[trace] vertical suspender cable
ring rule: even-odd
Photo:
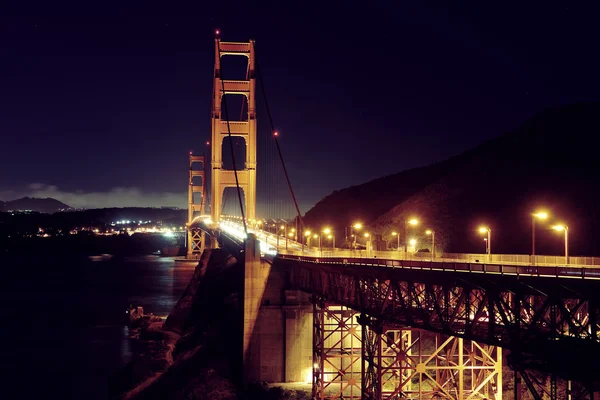
[[[259,64],[258,58],[256,54],[255,41],[252,42],[254,48],[255,60],[257,74],[259,78],[260,82],[261,90],[264,98],[265,104],[274,138],[277,150],[283,169],[288,186],[295,206],[302,230],[304,230],[304,226],[302,217],[299,208],[287,171],[280,147],[278,141],[277,133],[275,129],[271,112],[269,107],[263,80]]]
[[[229,136],[231,154],[233,165],[233,169],[235,178],[238,197],[242,219],[244,226],[244,230],[246,234],[248,233],[241,193],[238,177],[233,144],[230,126],[230,122],[228,117],[227,106],[227,100],[225,96],[225,86],[223,78],[222,69],[219,64],[219,78],[221,81],[222,91],[222,95],[224,98],[223,107],[224,115],[226,119],[228,132],[228,138]],[[217,48],[219,55],[219,60],[221,56],[220,39],[221,38],[217,37]]]

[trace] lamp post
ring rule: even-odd
[[[310,241],[311,231],[305,231],[305,234],[304,234],[306,238],[306,246],[310,246]]]
[[[536,219],[540,219],[542,220],[547,219],[548,215],[546,212],[542,211],[532,214],[532,253],[531,262],[533,266],[535,263],[535,225]]]
[[[315,234],[314,233],[313,238],[317,239],[318,237],[319,241],[319,246],[318,244],[320,256],[322,256],[321,238],[321,236],[317,234]]]
[[[306,246],[308,246],[308,240],[309,242],[311,232],[310,231],[306,231],[305,230],[304,235],[306,238]],[[305,242],[305,240],[301,240],[302,244],[302,254],[304,254]]]
[[[356,249],[356,231],[360,230],[362,228],[362,224],[358,222],[354,224],[353,224],[351,228],[351,233],[353,236],[353,247],[352,245],[353,250]]]
[[[412,259],[412,257],[416,252],[416,248],[417,240],[415,239],[411,239],[410,238],[409,243],[412,249],[412,251],[408,257],[408,259]]]
[[[564,231],[564,235],[565,253],[565,263],[569,265],[568,245],[568,226],[564,225],[556,225],[552,227],[552,228],[557,231]]]
[[[330,229],[332,228],[325,228],[324,230],[323,228],[323,233],[326,234],[328,239],[332,239],[332,249],[335,249],[335,238],[332,230]]]
[[[281,224],[280,229],[284,231],[283,235],[285,239],[285,248],[287,251],[288,247],[288,242],[287,227],[287,223],[286,225],[282,225]]]
[[[370,248],[370,235],[369,233],[365,233],[364,236],[366,239],[366,249],[367,257],[369,256]]]
[[[397,250],[400,251],[400,237],[398,233],[394,231],[393,233],[392,231],[392,236],[396,236],[397,238]]]
[[[426,235],[431,235],[432,239],[432,259],[435,259],[435,231],[431,230],[426,230]]]
[[[407,232],[408,226],[409,224],[414,226],[418,224],[418,220],[413,218],[414,219],[412,219],[405,221],[404,227],[404,231],[405,249],[404,248],[406,254],[407,252],[408,241]]]
[[[480,227],[479,230],[480,233],[487,233],[487,252],[489,261],[491,261],[491,229],[486,227]]]

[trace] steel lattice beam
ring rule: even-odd
[[[314,297],[313,302],[313,390],[312,394],[314,399],[361,399],[361,352],[362,348],[361,333],[361,328],[356,319],[356,311],[337,305],[325,303],[322,298]]]
[[[529,279],[506,276],[473,274],[454,274],[446,272],[398,269],[378,267],[312,263],[287,259],[276,259],[277,264],[289,268],[291,287],[321,296],[329,302],[343,305],[388,323],[417,328],[510,349],[512,354],[511,364],[523,369],[534,369],[584,383],[587,387],[597,387],[599,379],[596,373],[596,360],[600,358],[599,328],[600,315],[598,307],[600,294],[596,284],[570,279]],[[582,360],[580,354],[587,354]]]

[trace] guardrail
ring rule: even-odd
[[[277,256],[283,259],[312,263],[387,267],[394,268],[465,273],[474,273],[536,277],[568,278],[600,280],[600,267],[582,267],[566,266],[518,265],[490,264],[462,262],[432,261],[385,259],[378,258],[336,257],[314,257],[286,254],[281,254]]]
[[[556,265],[569,266],[600,266],[600,257],[569,257],[568,264],[565,256],[556,256],[536,255],[534,261],[530,255],[508,254],[493,254],[457,253],[442,253],[432,260],[432,254],[428,252],[407,253],[403,251],[393,250],[382,251],[364,250],[355,250],[324,247],[306,246],[287,237],[288,246],[286,250],[286,238],[279,235],[279,246],[277,246],[277,234],[258,229],[253,231],[258,233],[271,247],[281,253],[286,254],[326,257],[344,257],[377,258],[400,260],[418,260],[440,262],[455,262],[480,263],[506,265],[529,265],[552,266]]]

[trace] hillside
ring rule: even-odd
[[[27,210],[44,213],[52,213],[60,211],[64,211],[72,209],[70,206],[52,198],[38,198],[25,197],[18,199],[4,202],[0,202],[0,211],[5,210],[16,210],[23,211]]]
[[[426,227],[435,229],[437,250],[483,252],[484,242],[476,230],[479,224],[488,224],[492,230],[492,251],[529,253],[531,245],[531,211],[540,206],[547,208],[551,215],[550,220],[538,228],[536,246],[538,254],[559,254],[563,249],[561,236],[548,228],[552,222],[564,222],[569,225],[571,254],[600,254],[598,236],[600,232],[600,215],[597,203],[600,198],[600,183],[597,178],[600,168],[597,163],[594,138],[600,133],[600,103],[587,103],[546,110],[514,130],[451,159],[425,167],[406,171],[335,192],[325,198],[305,215],[306,226],[334,225],[341,236],[345,226],[358,219],[368,223],[370,232],[383,234],[385,240],[390,240],[392,230],[403,231],[403,221],[412,215],[423,221],[419,228],[409,229],[409,236],[414,237],[425,247],[429,247],[429,238],[421,234]]]

